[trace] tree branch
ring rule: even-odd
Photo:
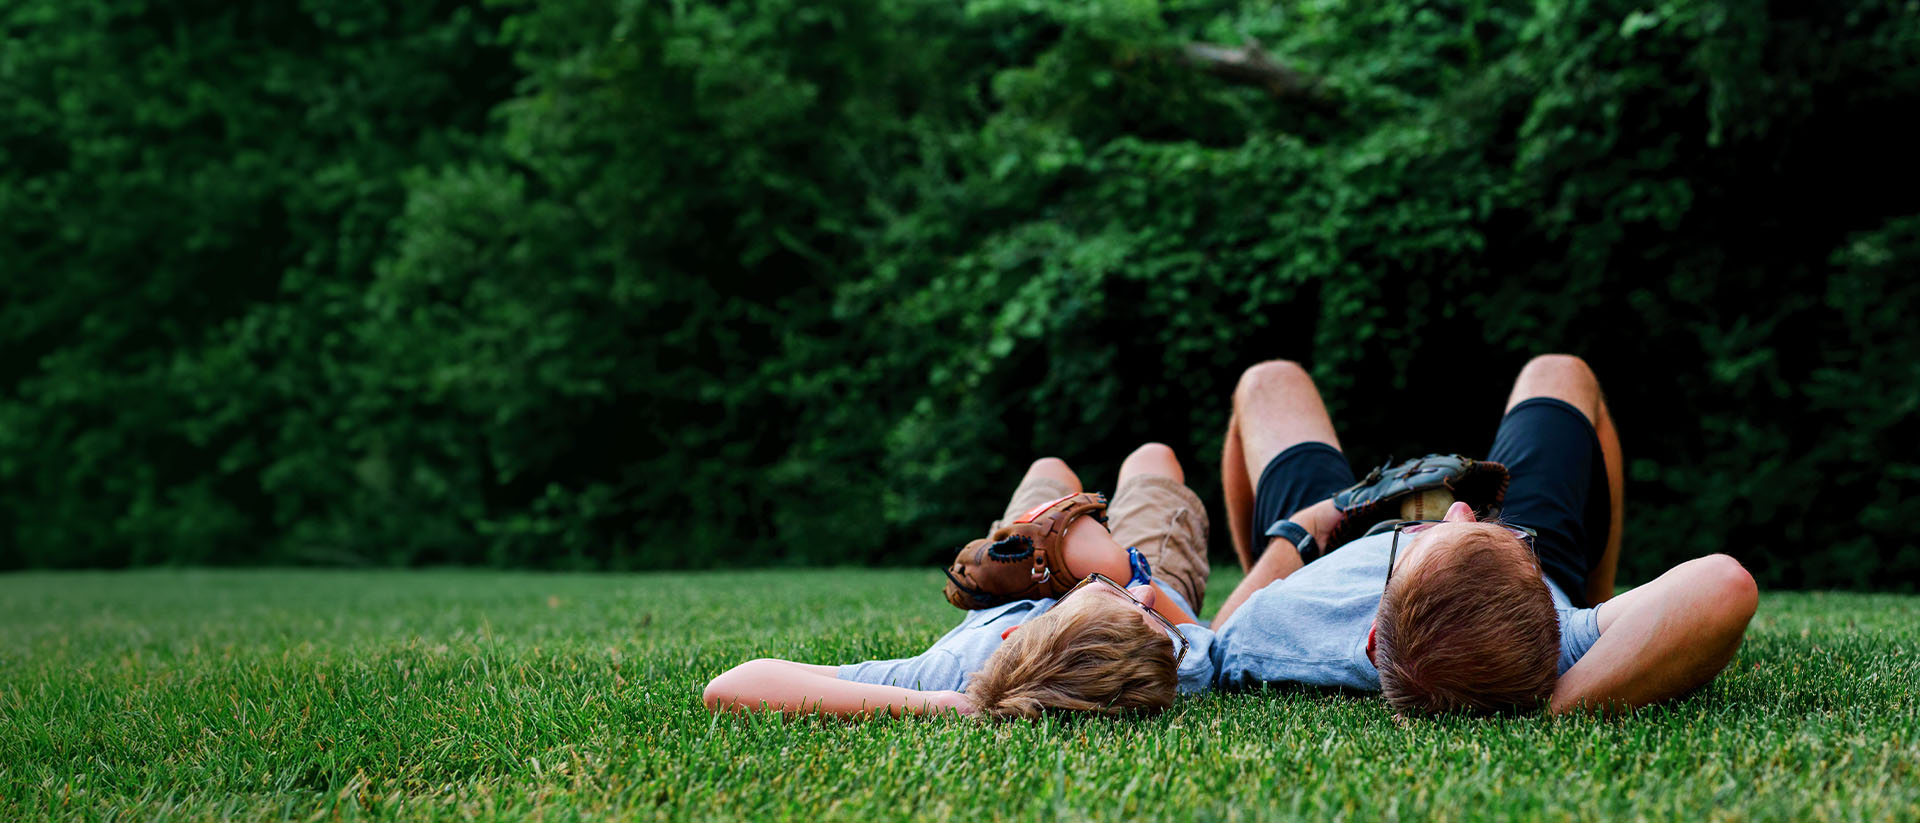
[[[1263,87],[1275,98],[1305,98],[1319,100],[1323,98],[1318,79],[1300,73],[1275,61],[1255,40],[1249,39],[1242,48],[1234,48],[1202,43],[1192,43],[1185,46],[1181,55],[1186,63],[1209,73],[1234,81]]]

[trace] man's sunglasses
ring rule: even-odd
[[[1390,583],[1397,557],[1398,542],[1402,535],[1416,535],[1433,527],[1451,521],[1431,520],[1408,520],[1394,525],[1394,535],[1387,574],[1387,582]],[[1534,550],[1534,543],[1537,533],[1534,529],[1501,523],[1491,523],[1516,537],[1530,550]]]

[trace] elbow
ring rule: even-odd
[[[1758,602],[1758,588],[1752,576],[1737,559],[1725,554],[1716,554],[1704,559],[1710,563],[1709,590],[1714,592],[1724,614],[1742,632],[1757,610]]]
[[[764,661],[754,660],[737,665],[710,680],[702,692],[702,702],[710,712],[721,712],[737,705],[743,689],[761,666]]]
[[[779,668],[783,661],[763,658],[744,662],[715,677],[707,684],[702,693],[702,702],[709,711],[715,713],[737,709],[762,708],[772,697],[768,684],[779,680]]]
[[[716,713],[720,711],[728,690],[728,676],[732,674],[732,670],[711,679],[702,691],[702,701],[708,711]]]
[[[1726,554],[1716,554],[1693,561],[1697,565],[1692,582],[1710,625],[1717,629],[1729,655],[1738,645],[1758,607],[1758,588],[1751,575],[1738,560]]]

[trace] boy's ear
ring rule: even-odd
[[[1021,625],[1014,625],[1004,630],[1001,634],[1001,638],[1004,642],[1013,632],[1021,627]]]

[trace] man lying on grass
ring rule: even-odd
[[[1112,531],[1090,516],[1073,521],[1064,536],[1065,566],[1087,577],[1061,598],[1024,599],[973,612],[920,656],[833,666],[764,658],[743,663],[711,680],[702,697],[709,710],[788,711],[853,716],[886,713],[897,716],[953,711],[999,717],[1035,718],[1045,711],[1078,711],[1108,714],[1161,711],[1172,704],[1176,691],[1204,690],[1212,684],[1211,634],[1194,622],[1210,570],[1205,558],[1208,524],[1204,506],[1183,483],[1184,475],[1171,449],[1151,443],[1132,452],[1123,463],[1107,517]],[[1031,465],[1004,512],[1002,522],[1081,490],[1080,480],[1064,461],[1047,457]],[[1134,573],[1127,546],[1136,547],[1153,573],[1149,580]]]
[[[1512,475],[1499,523],[1478,523],[1467,505],[1456,502],[1441,521],[1404,523],[1389,532],[1357,539],[1307,564],[1327,538],[1336,514],[1329,496],[1355,482],[1319,393],[1303,368],[1278,360],[1249,368],[1236,388],[1223,459],[1225,501],[1236,551],[1248,573],[1213,621],[1221,687],[1280,681],[1381,691],[1396,710],[1405,713],[1547,707],[1553,712],[1630,708],[1680,695],[1708,682],[1731,660],[1757,604],[1753,579],[1732,557],[1718,554],[1683,563],[1648,584],[1613,596],[1623,521],[1621,451],[1597,378],[1578,357],[1550,355],[1531,360],[1516,381],[1487,459],[1505,465]]]

